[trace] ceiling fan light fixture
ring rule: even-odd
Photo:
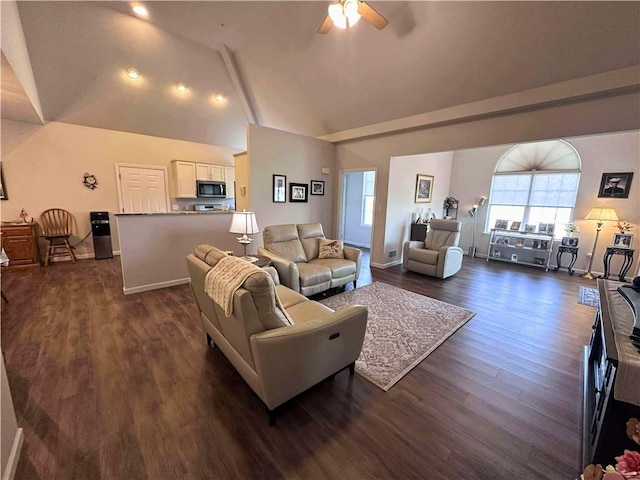
[[[344,14],[348,20],[349,27],[355,25],[361,16],[358,12],[358,0],[345,0],[343,6]]]
[[[140,78],[140,75],[138,71],[134,68],[130,67],[125,70],[126,75],[130,78],[132,79],[136,79]]]
[[[136,15],[145,17],[148,16],[148,11],[145,6],[141,5],[143,4],[134,3],[133,5],[132,3],[132,9],[133,11]]]
[[[184,83],[178,82],[175,85],[176,90],[181,93],[183,93],[187,91],[187,87]]]
[[[332,21],[335,26],[339,28],[346,29],[347,27],[347,18],[345,14],[343,4],[339,3],[329,5],[328,10],[328,14]]]
[[[216,103],[220,103],[224,102],[225,98],[223,94],[221,93],[216,93],[215,95],[214,93],[213,99]]]

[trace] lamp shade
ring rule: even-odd
[[[585,218],[587,220],[596,220],[601,222],[608,221],[617,221],[618,219],[617,215],[614,209],[610,208],[600,207],[592,208]]]
[[[248,235],[259,233],[259,230],[254,212],[248,212],[244,211],[242,212],[234,212],[233,215],[231,224],[229,229],[229,233]]]

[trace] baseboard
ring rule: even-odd
[[[90,259],[95,258],[95,253],[85,253],[81,254],[76,254],[76,259]],[[64,257],[58,257],[50,258],[49,262],[52,263],[56,262],[60,262],[71,261],[71,258],[68,256]],[[120,255],[120,251],[114,251],[113,254],[114,256],[118,256]]]
[[[382,264],[373,262],[369,264],[371,265],[370,266],[375,268],[384,269],[403,264],[402,263],[402,260],[397,260],[395,261]]]
[[[24,438],[24,432],[23,428],[18,428],[16,432],[10,454],[8,458],[4,473],[3,472],[2,480],[13,480],[15,475],[19,460],[22,446]]]
[[[129,288],[123,288],[123,293],[126,295],[140,293],[152,290],[160,289],[180,285],[185,284],[190,282],[190,278],[184,278],[180,279],[174,280],[145,285]]]
[[[370,249],[370,245],[368,244],[360,243],[356,242],[352,242],[345,240],[344,241],[345,246],[352,246],[361,248]]]

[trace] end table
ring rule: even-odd
[[[559,245],[556,260],[556,266],[553,271],[555,272],[562,268],[561,262],[562,254],[567,253],[571,254],[571,258],[570,263],[567,268],[569,275],[573,275],[574,273],[573,267],[577,259],[578,248],[577,246]]]
[[[604,268],[604,275],[598,278],[608,279],[610,274],[610,266],[611,260],[614,255],[624,255],[624,260],[618,276],[619,281],[625,282],[625,277],[633,262],[634,250],[635,249],[612,247],[607,247],[603,258]]]

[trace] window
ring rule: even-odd
[[[566,223],[571,223],[576,199],[580,176],[580,160],[576,151],[567,142],[561,141],[517,145],[511,149],[501,158],[493,175],[486,229],[493,228],[497,219],[523,222],[522,225],[533,224],[537,227],[542,223],[555,225],[554,236],[562,237]]]
[[[362,226],[367,226],[371,227],[373,222],[374,204],[375,176],[375,171],[367,171],[363,173],[363,194],[362,209],[361,222]]]

